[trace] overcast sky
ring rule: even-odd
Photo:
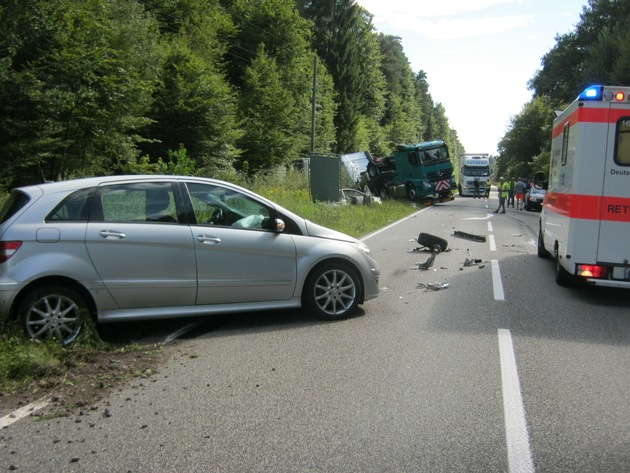
[[[400,37],[404,50],[414,72],[425,70],[433,101],[443,103],[451,128],[455,129],[467,153],[497,153],[497,145],[508,128],[511,118],[519,113],[533,95],[526,85],[541,66],[541,57],[554,46],[556,35],[573,31],[588,0],[354,0],[374,15],[373,23],[377,32]]]

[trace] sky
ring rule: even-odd
[[[497,145],[508,129],[511,118],[519,114],[533,96],[527,85],[541,67],[542,57],[556,45],[555,37],[573,31],[588,0],[354,0],[373,15],[373,24],[377,32],[400,37],[404,52],[414,72],[425,71],[432,100],[443,104],[451,128],[455,129],[466,153],[482,153],[497,154]],[[432,140],[442,137],[425,137]]]

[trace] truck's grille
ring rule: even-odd
[[[428,173],[428,177],[431,182],[436,182],[444,180],[450,180],[452,174],[452,170],[443,170],[439,171],[433,172]]]

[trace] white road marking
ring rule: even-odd
[[[7,427],[17,421],[32,414],[34,412],[47,406],[50,402],[50,398],[45,398],[27,405],[1,418],[0,419],[0,429]]]
[[[488,221],[490,222],[487,222],[488,232],[493,232],[493,229],[492,222]]]
[[[408,219],[411,219],[416,217],[422,212],[426,210],[432,206],[428,206],[409,216],[404,217],[392,223],[391,224],[365,236],[359,239],[362,241],[365,241],[374,236],[386,231],[391,228]]]
[[[493,291],[495,300],[504,301],[505,299],[504,291],[502,283],[500,269],[498,260],[491,260],[492,269],[493,285]]]
[[[498,336],[502,383],[505,423],[508,459],[508,469],[510,473],[531,473],[535,471],[527,428],[525,411],[518,374],[512,339],[510,331],[506,329],[498,329]]]
[[[163,343],[167,344],[171,342],[197,327],[203,323],[202,321],[197,321],[184,326],[167,336]]]
[[[489,235],[489,241],[490,251],[496,251],[496,242],[494,236],[495,235]]]

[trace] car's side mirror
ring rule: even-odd
[[[275,230],[273,230],[277,233],[281,233],[284,232],[285,228],[285,224],[283,220],[279,218],[276,218],[275,221]]]

